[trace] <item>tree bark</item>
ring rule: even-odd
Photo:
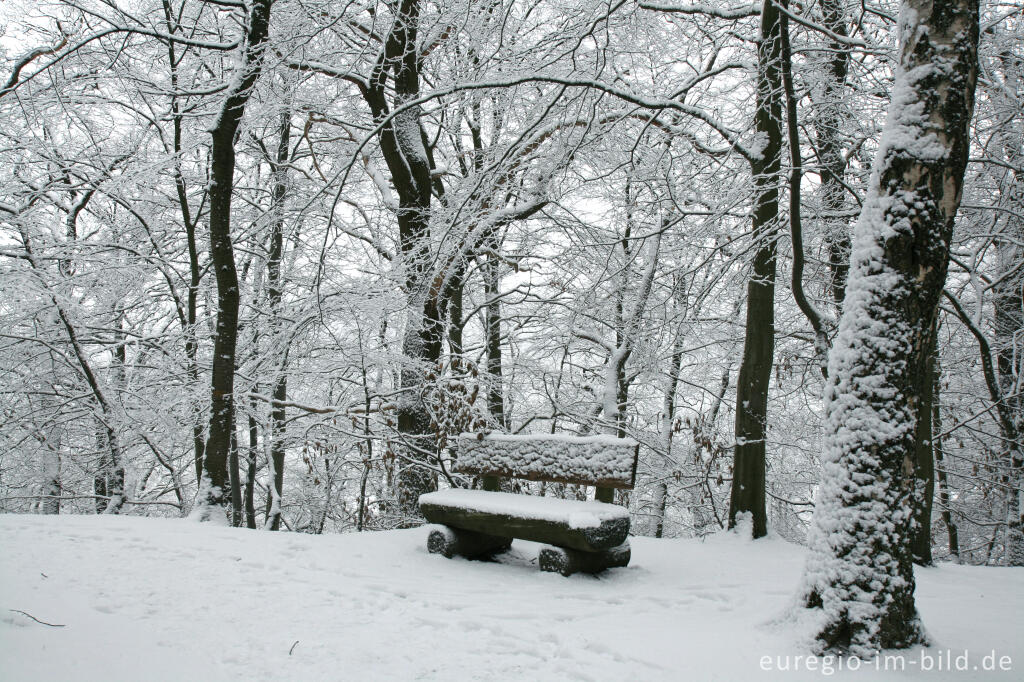
[[[918,503],[914,515],[911,543],[911,550],[914,563],[925,566],[932,565],[932,546],[931,524],[935,485],[935,466],[933,437],[936,431],[933,419],[934,412],[936,379],[937,327],[930,333],[931,345],[924,353],[922,359],[923,365],[916,374],[919,384],[916,390],[920,400],[915,438],[916,446],[915,471]]]
[[[258,435],[258,426],[255,416],[255,399],[251,399],[250,404],[250,412],[248,416],[248,436],[247,463],[244,494],[244,507],[246,528],[257,529],[254,500],[257,465]]]
[[[496,253],[487,252],[483,267],[485,299],[486,300],[484,325],[485,329],[487,384],[487,408],[494,422],[502,429],[508,428],[505,411],[502,361],[500,283],[500,264]],[[496,251],[498,246],[495,239],[490,246]]]
[[[675,401],[684,351],[685,336],[682,325],[686,323],[679,323],[676,329],[669,364],[669,369],[666,379],[663,400],[661,434],[665,461],[670,463],[672,459],[672,451],[676,405]],[[654,499],[654,537],[663,538],[668,493],[667,484],[663,479],[655,484]],[[677,275],[673,285],[673,311],[677,314],[681,311],[686,312],[685,294],[681,277]]]
[[[752,238],[756,246],[751,276],[748,282],[745,339],[737,386],[734,463],[729,512],[729,528],[735,527],[738,514],[750,514],[755,539],[767,534],[767,517],[765,503],[765,470],[767,402],[774,352],[774,304],[779,203],[778,179],[781,166],[782,129],[781,28],[780,12],[773,0],[766,0],[763,5],[758,53],[757,97],[754,128],[764,144],[760,154],[751,158],[755,192],[752,220]]]
[[[436,445],[432,432],[430,415],[421,397],[427,372],[436,366],[441,356],[444,329],[442,297],[445,292],[431,276],[429,225],[431,202],[431,165],[420,121],[420,108],[414,107],[389,118],[379,133],[381,149],[399,199],[397,215],[401,257],[405,272],[405,287],[408,297],[408,313],[402,345],[404,360],[400,376],[402,391],[397,407],[397,425],[405,457],[397,476],[398,510],[403,518],[399,525],[418,525],[420,517],[417,501],[420,495],[435,489],[433,472],[415,463],[436,457]],[[380,56],[368,81],[360,84],[360,89],[376,121],[382,121],[390,115],[386,92],[389,71],[392,75],[395,105],[399,106],[419,95],[420,58],[417,49],[418,0],[402,0]]]
[[[845,118],[845,91],[851,50],[842,40],[848,33],[842,0],[821,0],[822,22],[835,36],[829,43],[829,57],[823,82],[823,88],[814,125],[820,171],[822,204],[825,212],[824,231],[832,279],[832,296],[837,307],[841,309],[845,296],[851,245],[847,220],[840,215],[846,206],[844,178],[846,169],[841,133]]]
[[[287,165],[289,156],[291,113],[286,110],[281,113],[279,123],[279,138],[273,170],[274,182],[272,211],[274,216],[272,224],[268,262],[268,302],[273,320],[275,345],[283,355],[275,380],[272,395],[270,456],[273,463],[273,479],[268,487],[268,517],[266,525],[269,530],[279,530],[281,522],[281,503],[283,496],[283,487],[286,447],[285,436],[287,415],[285,404],[287,397],[287,370],[289,350],[285,341],[282,326],[283,278],[282,267],[284,251],[284,211],[287,194]]]
[[[826,422],[822,474],[811,531],[803,591],[807,606],[822,609],[816,637],[818,650],[839,650],[865,659],[886,648],[906,648],[926,641],[915,606],[911,535],[919,493],[915,475],[917,424],[922,406],[918,392],[926,355],[932,347],[936,309],[946,276],[953,225],[961,199],[977,73],[978,0],[906,0],[900,15],[900,56],[888,118],[875,162],[869,193],[856,226],[848,289],[835,347],[830,356],[825,399]]]
[[[234,424],[234,374],[238,327],[239,287],[231,235],[231,205],[235,164],[235,138],[247,103],[261,70],[264,54],[264,43],[268,34],[272,0],[254,0],[249,13],[244,52],[238,79],[228,94],[212,132],[209,223],[211,263],[216,277],[218,306],[211,379],[211,408],[208,439],[204,456],[203,475],[196,507],[196,518],[205,522],[225,513],[228,501],[227,463]]]
[[[234,527],[240,527],[243,519],[241,483],[240,475],[239,446],[237,432],[237,428],[233,428],[231,432],[229,458],[229,481],[231,489],[231,502],[230,525]]]
[[[197,387],[199,383],[197,323],[198,296],[201,277],[196,229],[198,217],[193,218],[188,199],[187,190],[181,166],[181,158],[183,153],[182,138],[183,117],[178,99],[178,61],[174,40],[166,40],[171,90],[170,103],[172,130],[172,149],[174,157],[173,173],[176,193],[186,235],[186,241],[189,258],[189,279],[185,333],[186,372],[193,387]],[[194,461],[197,485],[202,478],[205,443],[201,411],[196,403],[192,410],[192,430]],[[178,27],[169,0],[162,0],[167,35],[177,34]]]
[[[948,480],[944,462],[944,452],[942,438],[942,426],[940,396],[941,376],[940,360],[937,356],[934,361],[933,376],[932,403],[932,422],[933,440],[932,444],[941,517],[947,530],[947,540],[949,553],[956,563],[960,563],[960,555],[958,531],[957,525],[953,519],[950,507],[951,498],[949,490]]]

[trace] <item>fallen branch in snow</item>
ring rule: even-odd
[[[55,624],[46,622],[39,619],[26,612],[16,609],[8,609],[11,611],[25,616],[40,624],[51,627],[67,627],[63,624]]]

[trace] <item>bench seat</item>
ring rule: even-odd
[[[419,499],[420,509],[428,521],[491,536],[512,537],[588,552],[598,552],[622,545],[627,539],[630,523],[629,511],[621,506],[599,502],[567,500],[479,490],[451,489],[422,495]]]

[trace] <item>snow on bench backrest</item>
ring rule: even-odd
[[[565,435],[499,435],[461,434],[457,441],[457,459],[454,470],[464,473],[518,478],[528,480],[595,485],[600,487],[633,489],[635,481],[638,446],[637,441],[609,436],[578,437]]]

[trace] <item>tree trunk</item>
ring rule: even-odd
[[[450,353],[454,356],[462,356],[464,351],[463,338],[464,294],[466,268],[465,261],[461,261],[451,276],[445,295],[448,321],[448,338]]]
[[[281,503],[283,496],[283,486],[286,448],[285,436],[287,415],[284,404],[287,399],[287,382],[288,348],[284,338],[282,305],[283,297],[283,278],[282,267],[284,251],[284,211],[287,194],[287,164],[289,155],[291,115],[289,111],[283,111],[280,116],[277,154],[273,172],[275,181],[273,193],[273,219],[268,260],[268,301],[273,319],[275,344],[282,354],[272,394],[270,455],[273,465],[273,479],[268,489],[268,516],[266,525],[269,530],[279,530],[281,522]]]
[[[59,432],[54,443],[52,436],[44,445],[44,455],[42,484],[40,488],[40,493],[43,497],[38,506],[39,513],[51,515],[60,514],[60,498],[62,494],[61,475],[61,458],[60,454],[61,438]]]
[[[231,488],[231,507],[230,524],[234,527],[241,527],[243,515],[242,504],[242,496],[240,475],[239,446],[236,427],[231,432],[229,462],[229,480]]]
[[[935,396],[934,391],[936,386],[935,375],[937,347],[937,322],[935,327],[930,334],[931,345],[922,356],[923,366],[916,374],[919,384],[916,391],[920,398],[915,436],[916,446],[915,471],[918,503],[914,515],[911,543],[911,550],[914,563],[925,566],[932,565],[932,546],[931,524],[935,484],[935,466],[933,437],[936,429],[933,421]]]
[[[225,513],[228,501],[227,467],[231,436],[234,429],[234,371],[238,328],[239,286],[234,257],[231,233],[231,205],[235,164],[235,138],[247,103],[262,67],[264,44],[269,28],[271,0],[254,0],[249,13],[244,52],[239,77],[229,92],[211,134],[212,140],[210,169],[209,220],[211,263],[216,278],[218,307],[212,367],[209,435],[204,455],[203,474],[196,509],[196,518],[203,521],[217,519]]]
[[[932,404],[932,422],[933,440],[932,444],[941,517],[947,530],[948,549],[955,562],[960,563],[960,554],[958,532],[958,527],[953,519],[950,507],[951,500],[947,476],[944,463],[943,451],[941,410],[940,399],[941,371],[939,358],[935,357],[933,375]]]
[[[247,463],[244,494],[244,505],[246,528],[257,529],[254,503],[255,483],[257,468],[258,426],[255,416],[255,398],[250,403],[250,413],[248,417],[248,436]]]
[[[665,461],[671,465],[675,412],[675,400],[684,350],[685,333],[680,322],[676,329],[665,385],[663,400],[661,434]],[[653,507],[653,533],[656,538],[663,538],[664,524],[667,507],[667,483],[663,480],[655,484]],[[680,311],[686,312],[685,294],[681,276],[676,275],[673,285],[673,312],[678,315]]]
[[[1006,563],[1013,566],[1024,566],[1024,472],[1024,457],[1020,436],[1024,421],[1024,407],[1021,396],[1021,374],[1023,369],[1020,341],[1024,323],[1024,302],[1018,270],[1024,260],[1024,249],[1021,245],[1024,233],[1024,173],[1013,169],[1006,174],[999,192],[1009,209],[1002,237],[996,241],[998,268],[997,284],[993,288],[994,324],[997,377],[1006,420],[1013,421],[1013,430],[1003,428],[1004,447],[1001,481],[1006,499],[1007,534]],[[1020,133],[1007,125],[1001,137],[1005,156],[1010,165],[1019,166],[1024,159],[1020,146]]]
[[[190,275],[188,291],[185,336],[186,372],[192,386],[197,387],[199,382],[197,324],[198,295],[201,278],[196,230],[196,219],[193,219],[181,166],[182,150],[182,129],[183,117],[177,95],[178,87],[178,61],[174,40],[166,40],[171,90],[170,105],[172,128],[172,148],[174,156],[174,181],[179,206],[186,235]],[[197,484],[202,478],[205,444],[201,411],[196,403],[192,406],[192,431],[194,462]],[[174,35],[178,28],[169,0],[162,0],[167,35]]]
[[[869,192],[856,227],[850,276],[840,328],[830,360],[825,397],[826,426],[823,453],[823,473],[808,541],[810,548],[802,591],[807,606],[822,609],[816,637],[818,650],[839,650],[865,659],[886,648],[906,648],[926,641],[913,598],[915,586],[910,541],[918,494],[915,475],[917,422],[920,414],[923,359],[933,344],[935,312],[946,276],[954,219],[961,199],[977,70],[978,0],[906,0],[900,18],[901,55],[887,121],[875,163]]]
[[[748,282],[744,349],[737,382],[734,461],[729,513],[729,528],[735,527],[737,514],[748,514],[752,517],[754,539],[767,534],[767,519],[765,503],[765,470],[767,402],[774,352],[774,303],[779,203],[778,179],[781,167],[782,117],[781,40],[780,9],[770,0],[765,0],[761,16],[761,38],[758,48],[757,98],[754,129],[765,143],[760,155],[752,158],[751,163],[755,192],[752,220],[752,238],[756,245],[751,277]]]
[[[840,215],[846,207],[844,178],[846,167],[841,134],[846,118],[844,108],[850,49],[842,40],[847,34],[846,20],[842,0],[821,0],[822,22],[836,37],[830,41],[826,75],[822,80],[823,89],[814,122],[817,151],[820,168],[822,205],[825,213],[823,222],[832,280],[832,296],[837,307],[841,308],[845,297],[851,245],[847,220]]]
[[[445,291],[431,275],[429,225],[431,202],[431,165],[420,121],[420,108],[414,107],[397,114],[384,124],[379,134],[381,149],[399,199],[397,215],[401,257],[405,272],[405,286],[409,303],[402,349],[404,360],[400,375],[402,393],[397,402],[397,424],[404,456],[397,478],[400,525],[419,525],[420,518],[418,496],[435,488],[433,472],[418,463],[436,459],[436,443],[432,433],[430,416],[422,397],[427,373],[435,368],[441,356],[444,327],[442,298]],[[383,121],[389,114],[387,79],[391,71],[396,107],[419,96],[420,57],[416,51],[419,0],[402,0],[373,73],[361,91],[376,121]]]
[[[286,410],[283,403],[287,395],[287,382],[283,372],[275,384],[271,414],[271,432],[270,459],[272,476],[268,486],[267,509],[265,524],[266,530],[280,530],[281,520],[284,471]]]
[[[496,254],[488,252],[485,256],[483,271],[486,304],[484,325],[485,329],[487,384],[487,408],[494,422],[502,429],[507,429],[508,425],[505,414],[502,357],[500,286],[499,260]],[[498,247],[497,243],[492,243],[490,247],[496,251]]]
[[[508,429],[504,403],[504,387],[502,361],[501,330],[500,277],[497,239],[492,239],[482,269],[484,281],[484,294],[486,302],[484,310],[484,323],[486,354],[486,374],[487,406],[489,414],[498,428],[504,430]],[[481,483],[482,489],[496,491],[501,490],[502,482],[500,478],[493,476],[483,476]]]

